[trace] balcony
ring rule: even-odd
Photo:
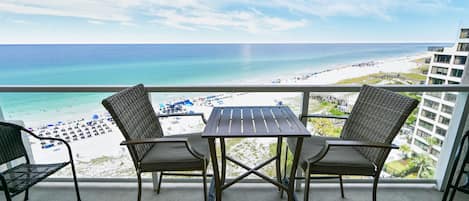
[[[288,100],[295,100],[281,103],[291,107],[293,111],[299,115],[316,112],[316,105],[335,106],[328,108],[327,112],[339,112],[333,108],[337,108],[346,113],[349,107],[339,104],[345,100],[353,101],[356,94],[361,88],[357,85],[282,85],[236,85],[202,86],[148,86],[147,90],[152,93],[152,97],[171,94],[167,97],[196,96],[202,94],[214,104],[218,104],[219,93],[225,93],[227,97],[241,96],[241,99],[263,97],[255,104],[273,104],[279,94],[290,94]],[[453,156],[453,143],[463,131],[464,126],[460,126],[460,122],[466,122],[468,108],[464,108],[468,104],[469,85],[464,85],[382,85],[381,87],[394,91],[413,95],[425,92],[439,93],[446,92],[458,92],[455,108],[463,108],[459,111],[454,111],[438,161],[434,169],[434,174],[429,177],[417,175],[412,179],[395,176],[387,172],[383,173],[378,193],[378,200],[396,200],[396,193],[399,193],[399,200],[440,200],[442,194],[439,190],[443,187],[447,179],[447,164]],[[80,183],[83,200],[134,200],[137,192],[134,172],[116,168],[116,174],[106,174],[105,172],[91,173],[89,172],[102,167],[96,167],[93,161],[80,161],[82,169],[79,173]],[[128,86],[0,86],[0,96],[5,95],[19,94],[32,96],[45,93],[52,94],[79,94],[83,95],[98,94],[92,101],[95,105],[100,107],[99,100],[114,92],[120,91]],[[169,178],[164,180],[161,194],[157,195],[153,192],[151,175],[146,175],[144,187],[143,200],[198,200],[202,198],[202,192],[199,180],[190,178]],[[263,183],[258,179],[254,177],[248,179],[242,184],[236,185],[228,190],[223,194],[224,200],[286,200],[280,199],[276,188]],[[59,172],[59,177],[51,178],[31,190],[33,200],[64,200],[73,195],[73,187],[67,174]],[[364,177],[350,177],[345,179],[345,194],[348,200],[371,200],[371,179]],[[313,183],[310,196],[312,200],[336,200],[341,198],[336,181],[326,180],[318,180]],[[404,131],[399,135],[405,140],[400,140],[401,145],[407,144],[405,138],[413,134],[412,130],[409,133]],[[315,135],[319,133],[315,132],[315,122],[304,121]],[[127,167],[131,162],[127,158],[120,160],[119,167]],[[331,98],[330,94],[342,94],[347,94],[346,98],[340,99]],[[389,162],[395,161],[397,156],[403,155],[401,152],[395,152]],[[8,105],[1,108],[6,112],[5,118],[10,118]],[[72,148],[78,148],[81,141],[72,143]],[[457,200],[466,200],[468,196],[458,195]],[[110,148],[114,149],[119,147],[117,140]],[[37,161],[45,160],[44,156],[38,156]],[[303,193],[298,191],[297,196],[301,200]],[[28,119],[23,119],[27,125],[34,122],[28,122]],[[298,182],[298,188],[301,192],[301,182]],[[321,94],[326,94],[324,99],[320,99]],[[333,126],[341,122],[332,122]],[[411,125],[405,129],[413,129]],[[250,97],[249,94],[258,94]],[[95,111],[82,111],[90,113]],[[172,125],[170,120],[167,125]]]
[[[444,47],[438,46],[431,46],[426,49],[430,52],[442,52],[444,51]]]

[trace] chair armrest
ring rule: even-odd
[[[376,142],[361,141],[355,140],[326,140],[326,146],[340,146],[359,147],[365,147],[380,148],[395,149],[399,149],[399,146],[392,144],[388,144]]]
[[[129,146],[143,144],[148,144],[167,143],[184,143],[184,144],[189,152],[190,153],[195,157],[199,159],[204,160],[205,157],[194,149],[191,146],[189,142],[187,137],[177,137],[179,138],[174,137],[168,138],[170,137],[166,138],[153,138],[141,139],[124,141],[119,144],[121,145],[125,145]]]
[[[392,144],[388,144],[376,142],[371,142],[355,140],[326,140],[325,146],[322,149],[318,154],[312,157],[307,159],[309,163],[313,163],[317,162],[326,156],[331,146],[353,147],[369,147],[373,148],[392,149],[399,149],[399,146]]]
[[[305,118],[325,118],[340,119],[344,119],[344,120],[348,119],[348,116],[339,116],[331,115],[315,114],[308,114],[306,115],[302,115],[300,118],[300,120],[303,120]]]
[[[72,164],[72,166],[74,166],[73,161],[73,156],[71,148],[68,142],[65,140],[59,138],[45,137],[41,137],[35,134],[22,126],[16,124],[4,122],[0,122],[0,125],[2,125],[14,127],[24,132],[37,139],[42,140],[48,140],[59,141],[65,144],[67,148],[69,156],[69,159]]]
[[[177,113],[175,114],[170,114],[158,115],[158,118],[163,117],[167,117],[184,116],[199,116],[201,117],[203,122],[204,122],[205,125],[207,122],[203,113]]]

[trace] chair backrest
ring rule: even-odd
[[[102,103],[109,112],[119,128],[126,140],[132,140],[150,138],[157,138],[163,135],[162,129],[155,112],[152,106],[148,95],[143,85],[139,84],[119,92],[103,100]],[[134,162],[140,161],[147,151],[152,148],[153,144],[140,144],[142,145],[129,146],[130,151]]]
[[[21,129],[18,127],[9,123],[0,122],[0,165],[1,165],[19,158],[24,157],[28,160],[26,151],[23,142],[22,138]]]
[[[387,90],[366,85],[364,85],[361,90],[357,100],[352,110],[350,115],[343,128],[341,135],[342,139],[352,139],[391,144],[408,117],[411,113],[418,105],[418,101],[403,95]],[[365,157],[380,167],[384,162],[389,152],[382,149],[372,148],[357,148]]]

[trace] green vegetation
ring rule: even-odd
[[[335,125],[331,119],[317,118],[315,118],[308,121],[312,123],[312,124],[316,133],[322,136],[326,136],[339,137],[341,133],[342,129],[342,125]]]
[[[432,159],[428,155],[422,154],[413,154],[412,157],[400,160],[393,161],[385,164],[384,171],[390,174],[395,177],[414,178],[434,178],[434,163]]]
[[[334,107],[335,108],[330,109],[329,112],[330,113],[333,115],[337,116],[341,116],[345,115],[345,113],[338,109]]]
[[[379,73],[375,74],[373,74],[359,77],[346,79],[340,81],[335,84],[376,84],[380,82],[382,80],[372,75],[378,75]]]
[[[386,164],[385,164],[384,168],[385,172],[386,172],[394,176],[400,176],[404,175],[408,168],[408,162],[405,160],[397,160],[395,161],[390,162]]]
[[[425,81],[426,77],[425,75],[420,73],[421,72],[411,72],[409,73],[376,73],[359,77],[346,79],[337,82],[337,84],[375,84],[380,83],[385,81],[389,84],[419,84],[424,81]]]

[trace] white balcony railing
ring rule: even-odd
[[[398,92],[459,92],[458,98],[456,102],[455,109],[446,137],[445,143],[440,154],[440,159],[437,165],[436,174],[436,178],[437,183],[440,188],[446,182],[448,166],[447,164],[454,155],[456,149],[453,146],[463,132],[469,109],[469,103],[468,99],[469,89],[469,85],[380,85],[379,87]],[[210,85],[188,86],[160,86],[150,85],[146,86],[148,92],[161,93],[217,92],[225,92],[229,93],[238,92],[294,92],[302,94],[302,98],[300,115],[308,114],[309,108],[310,94],[314,92],[359,92],[361,85],[285,85]],[[2,93],[44,93],[48,92],[61,93],[93,93],[116,92],[128,87],[124,85],[99,86],[97,85],[11,85],[4,85],[0,87],[0,97]],[[306,124],[306,120],[302,123]],[[86,180],[94,180],[90,178]]]

